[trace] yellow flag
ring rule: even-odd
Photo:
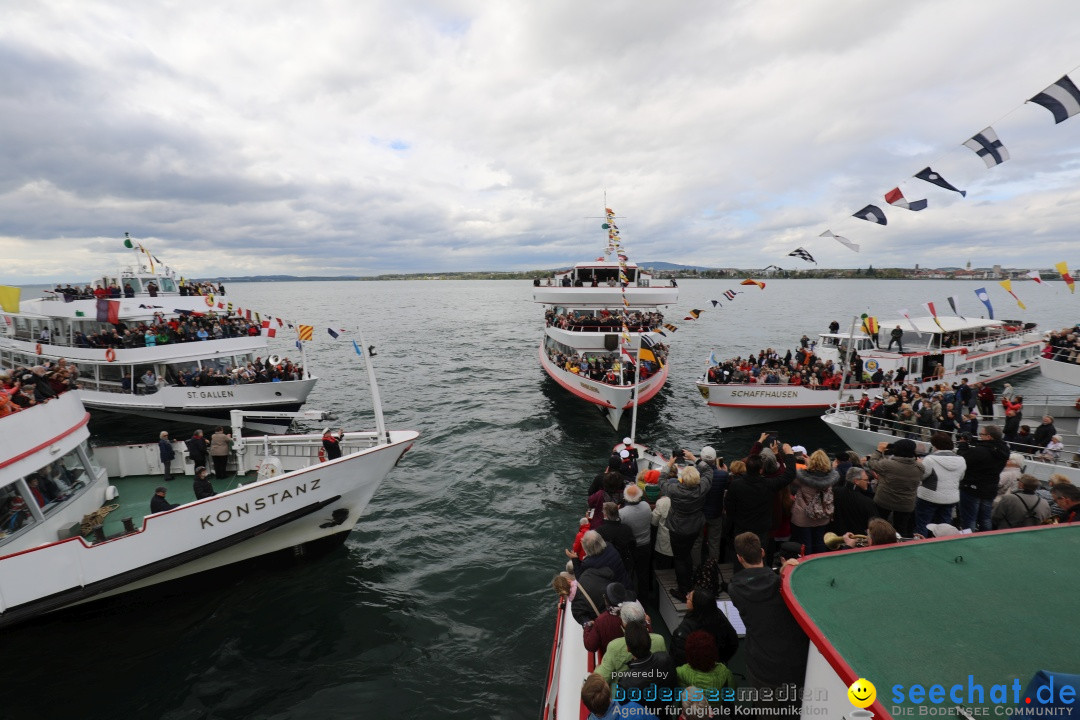
[[[8,312],[15,313],[19,312],[20,304],[21,288],[12,286],[0,286],[0,306],[4,312]]]
[[[1011,279],[1006,279],[998,283],[1016,300],[1019,307],[1026,310],[1026,306],[1024,304],[1016,295],[1012,290],[1011,285]]]
[[[1061,262],[1054,265],[1060,274],[1062,279],[1066,283],[1069,288],[1071,293],[1075,292],[1075,280],[1070,276],[1066,262]]]

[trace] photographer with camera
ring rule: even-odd
[[[677,473],[678,477],[663,484],[661,490],[663,496],[670,498],[670,510],[665,522],[669,533],[678,587],[671,592],[678,601],[685,602],[687,592],[692,589],[692,574],[693,570],[692,551],[695,542],[705,524],[704,506],[713,481],[712,467],[702,461],[698,466],[686,466],[679,470],[676,464],[679,458],[692,461],[694,455],[685,449],[674,453],[665,475]]]
[[[780,443],[776,433],[766,431],[752,447],[745,461],[745,474],[733,476],[725,498],[724,504],[730,538],[746,532],[751,532],[758,536],[762,547],[768,547],[769,535],[773,528],[773,508],[777,492],[791,484],[795,477],[796,469],[794,457],[790,445]]]
[[[992,529],[993,501],[997,494],[1000,475],[1010,456],[1010,450],[1003,438],[1002,430],[997,425],[986,425],[979,429],[977,440],[966,434],[960,435],[956,453],[966,461],[966,470],[960,485],[959,512],[962,529],[988,531]]]

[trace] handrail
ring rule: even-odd
[[[554,637],[547,676],[541,720],[553,720],[557,706],[559,689],[558,684],[553,682],[561,658],[562,648],[562,632],[568,605],[566,596],[560,596],[557,613]]]
[[[838,412],[831,407],[824,415],[833,417],[835,422],[846,427],[882,434],[891,434],[895,437],[917,435],[918,437],[908,439],[928,440],[928,433],[938,432],[935,428],[899,420],[876,418],[867,414],[861,416],[853,410],[842,410]],[[1032,451],[1016,450],[1012,442],[1006,441],[1013,450],[1029,460],[1052,465],[1059,465],[1065,467],[1078,467],[1073,461],[1046,459],[1040,456],[1041,449],[1030,445],[1023,445]],[[1073,445],[1064,445],[1060,451],[1061,456],[1080,455],[1080,443]],[[876,424],[876,428],[870,428],[871,420]],[[1071,434],[1058,432],[1063,438]],[[864,423],[859,422],[859,417],[866,418]],[[954,435],[956,431],[942,431]]]

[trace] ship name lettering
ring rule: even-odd
[[[200,517],[200,530],[224,524],[235,518],[250,514],[254,511],[262,511],[279,502],[294,499],[307,492],[319,489],[321,480],[317,478],[312,480],[297,484],[293,488],[259,497],[252,501],[238,504],[231,508],[221,510],[216,513]]]
[[[737,390],[732,392],[732,397],[738,397],[753,398],[760,397],[783,398],[792,398],[797,396],[797,391],[793,390],[787,390],[783,391],[775,390],[771,391],[765,390],[741,391]]]

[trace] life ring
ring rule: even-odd
[[[318,461],[321,463],[326,461],[327,457],[324,448],[320,446],[318,450]],[[1080,404],[1080,401],[1077,402]]]
[[[213,296],[207,296],[206,295],[205,300],[207,306],[212,307],[214,306],[214,300]]]
[[[42,346],[39,342],[35,348],[37,356],[38,355],[42,355],[43,351]]]
[[[105,359],[109,362],[114,362],[116,359],[116,354],[114,348],[108,348],[105,353]]]
[[[865,362],[864,366],[866,370],[873,372],[877,370],[880,364],[875,360],[871,359]]]

